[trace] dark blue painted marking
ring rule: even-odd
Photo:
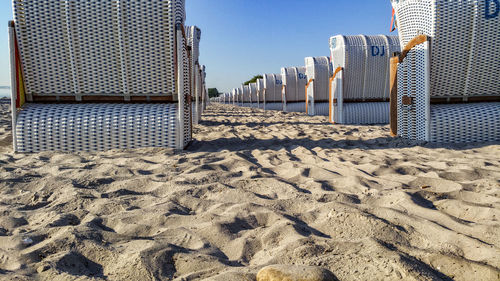
[[[498,17],[500,12],[500,1],[498,0],[484,0],[486,1],[485,6],[485,17],[486,19],[490,19]],[[492,12],[490,8],[490,7],[493,2],[495,4],[495,8]]]
[[[371,47],[372,55],[373,57],[378,56],[379,56],[379,55],[383,57],[384,55],[385,57],[385,46],[380,46],[382,47],[377,46],[373,46]]]

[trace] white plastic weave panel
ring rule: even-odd
[[[306,68],[305,66],[303,67],[298,67],[296,68],[297,74],[297,93],[296,101],[305,101],[305,87],[308,81],[308,79],[306,73]]]
[[[282,98],[281,92],[282,90],[282,81],[281,74],[264,74],[263,77],[263,85],[265,89],[265,101],[269,103],[280,102],[281,104]]]
[[[385,124],[389,123],[390,109],[389,103],[385,102],[365,102],[363,103],[344,103],[343,106],[344,124]]]
[[[251,100],[252,103],[257,104],[258,99],[257,90],[257,84],[255,83],[250,83],[249,86],[249,88]]]
[[[286,112],[305,112],[305,102],[291,102],[286,104]]]
[[[428,67],[427,63],[428,49],[428,41],[417,46],[410,51],[404,61],[398,65],[398,135],[408,139],[421,140],[429,140],[429,131],[428,124],[430,107],[429,109],[430,98],[427,93],[426,85],[428,84]],[[413,101],[411,105],[403,105],[402,100],[404,95],[410,96]]]
[[[66,2],[45,0],[33,1],[26,1],[14,0],[13,3],[16,26],[16,32],[23,68],[27,96],[28,95],[36,94],[41,95],[73,95],[76,91],[76,87],[74,73],[74,68],[71,62],[72,52],[68,33],[69,23],[67,16],[69,15],[69,8]]]
[[[201,31],[198,27],[194,26],[187,26],[185,27],[186,33],[187,43],[191,48],[192,55],[191,57],[192,61],[192,65],[194,65],[199,62],[199,48],[201,37]]]
[[[192,117],[193,124],[198,124],[199,122],[199,116],[197,108],[196,103],[192,103],[191,105]]]
[[[399,28],[399,33],[402,46],[418,34],[425,34],[432,38],[430,77],[430,90],[431,96],[473,96],[500,95],[500,84],[497,79],[500,75],[500,21],[499,7],[500,3],[496,0],[463,0],[459,1],[439,0],[391,0],[396,11]]]
[[[200,71],[199,66],[197,63],[195,66],[194,84],[195,90],[195,104],[196,102],[195,108],[197,112],[197,119],[195,119],[196,125],[201,119],[201,117],[204,110],[206,99],[205,101],[204,82],[202,76],[203,74],[201,70]]]
[[[257,92],[259,103],[259,104],[263,104],[264,102],[264,84],[263,79],[257,79],[257,83],[256,81],[257,87]]]
[[[32,95],[148,95],[155,96],[175,94],[175,66],[174,57],[175,23],[182,23],[185,17],[184,0],[167,1],[159,0],[142,1],[124,0],[97,1],[91,0],[69,1],[36,0],[13,0],[16,29],[28,97]]]
[[[305,94],[307,97],[307,111],[309,115],[326,115],[319,113],[315,112],[316,106],[314,105],[318,102],[323,102],[329,100],[329,86],[330,66],[330,62],[328,57],[306,57],[305,60],[306,70],[306,74],[308,81],[311,81],[309,85]]]
[[[242,88],[237,88],[236,91],[237,92],[236,99],[236,105],[241,106],[243,102],[243,92]]]
[[[232,90],[232,91],[230,95],[230,102],[228,103],[235,105],[236,103],[237,93],[238,95],[237,91],[238,92],[236,88],[235,88],[233,89]]]
[[[162,95],[175,92],[175,63],[174,61],[175,19],[172,13],[172,1],[151,0],[146,2],[131,0],[120,0],[120,11],[123,50],[125,62],[127,88],[130,93],[146,95]]]
[[[454,143],[475,142],[500,141],[500,103],[496,102],[490,103],[480,103],[440,105],[431,105],[431,124],[430,128],[431,136],[430,140],[434,142],[450,142]]]
[[[192,108],[193,112],[193,123],[198,124],[201,114],[203,105],[202,104],[203,97],[202,96],[202,83],[200,71],[201,71],[199,64],[199,47],[201,36],[201,31],[198,27],[194,26],[186,26],[185,29],[187,44],[190,48],[190,55],[189,60],[191,85],[193,101],[194,105]]]
[[[60,151],[98,151],[114,149],[149,147],[166,147],[175,148],[176,123],[177,105],[172,104],[44,104],[27,104],[19,114],[16,126],[16,138],[19,152]]]
[[[119,7],[115,1],[67,1],[69,10],[68,17],[69,22],[68,26],[71,41],[72,53],[72,58],[67,60],[72,60],[75,73],[75,79],[77,82],[76,94],[79,95],[118,95],[126,93],[127,89],[124,86],[123,81],[122,62],[120,59],[122,56],[120,45]],[[62,24],[54,22],[53,24]]]
[[[282,68],[281,73],[283,84],[285,87],[286,101],[288,102],[305,101],[305,85],[307,84],[306,67],[289,67],[287,68]]]
[[[242,102],[245,103],[251,103],[251,99],[250,86],[246,85],[242,85],[241,87],[242,97]]]
[[[315,103],[315,115],[318,116],[328,116],[329,114],[329,103],[326,103],[323,102],[319,103]]]
[[[192,136],[192,115],[191,110],[192,108],[188,98],[190,96],[191,76],[190,77],[188,50],[187,52],[186,43],[187,43],[183,36],[179,33],[177,33],[178,39],[179,44],[178,49],[180,49],[180,54],[182,58],[183,70],[182,77],[178,77],[183,84],[183,92],[184,102],[182,103],[184,108],[182,113],[184,122],[182,130],[183,130],[183,140],[184,148],[188,145],[191,140]]]
[[[282,92],[282,98],[283,102],[287,102],[292,101],[297,98],[297,73],[294,68],[295,67],[289,67],[287,68],[281,68],[281,75],[283,84],[283,88],[284,92]]]
[[[328,57],[305,57],[306,72],[305,72],[308,80],[313,79],[312,86],[313,92],[312,96],[314,100],[318,101],[323,100],[328,100],[329,96],[329,85],[328,87],[329,79],[330,65],[330,61]]]
[[[280,103],[274,103],[276,102],[267,103],[266,101],[265,106],[265,110],[277,110],[281,111],[283,109],[283,105],[280,101]]]
[[[206,85],[206,67],[205,65],[201,65],[201,82],[202,80],[200,87],[201,87],[203,99],[202,100],[203,103],[202,108],[202,113],[203,113],[209,103],[209,98],[208,91]]]

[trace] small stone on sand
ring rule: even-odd
[[[339,280],[330,271],[323,268],[311,266],[291,265],[271,265],[263,268],[258,272],[257,277],[257,281],[334,281]]]

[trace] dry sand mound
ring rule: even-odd
[[[195,128],[195,140],[187,151],[179,153],[165,149],[118,150],[99,153],[62,153],[12,154],[10,148],[10,124],[7,105],[1,105],[0,138],[0,279],[11,280],[255,280],[257,272],[265,266],[275,264],[316,266],[332,271],[339,280],[500,280],[500,144],[450,145],[411,143],[389,137],[388,126],[333,126],[326,123],[326,118],[215,105],[206,112],[203,122]]]

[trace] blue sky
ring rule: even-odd
[[[390,0],[223,0],[186,0],[187,24],[199,26],[202,30],[201,52],[200,63],[207,65],[207,82],[209,87],[216,87],[222,92],[238,86],[256,74],[269,73],[279,73],[282,66],[303,66],[305,56],[329,56],[328,38],[337,34],[389,34],[391,11]],[[0,86],[10,84],[7,24],[12,17],[11,0],[2,0],[0,6]]]

